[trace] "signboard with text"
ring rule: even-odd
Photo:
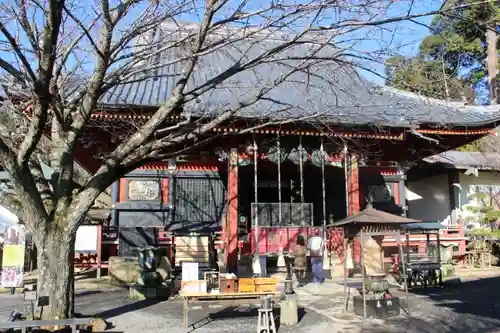
[[[25,231],[24,226],[18,225],[7,227],[4,239],[2,266],[1,285],[3,288],[18,287],[22,287],[25,255]]]

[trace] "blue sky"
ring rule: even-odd
[[[423,38],[431,33],[427,27],[431,22],[434,16],[426,16],[414,20],[414,22],[408,21],[403,21],[390,24],[383,26],[384,30],[379,32],[371,39],[366,39],[360,47],[367,52],[374,52],[380,50],[385,50],[392,55],[415,56],[418,52],[419,44]],[[412,13],[418,13],[431,12],[439,9],[443,2],[442,0],[417,0],[412,7]],[[399,6],[392,6],[386,16],[395,17],[404,16],[408,11],[410,2],[401,1]],[[362,71],[362,74],[372,81],[381,84],[384,82],[383,78],[367,71]],[[372,61],[369,65],[371,69],[382,75],[384,72],[384,66]]]
[[[432,16],[428,16],[414,20],[416,23],[407,21],[403,21],[383,26],[383,29],[375,28],[369,32],[365,29],[357,32],[364,37],[361,42],[356,43],[355,48],[360,52],[371,55],[377,54],[376,58],[381,61],[385,58],[391,55],[400,55],[411,56],[416,54],[419,43],[429,32],[425,26],[431,22]],[[438,9],[444,0],[415,0],[413,4],[411,0],[392,1],[389,10],[384,17],[394,17],[403,16],[409,12],[414,13],[418,13],[427,12]],[[384,65],[372,61],[362,64],[383,76],[384,71]],[[180,19],[197,21],[201,18],[201,13],[192,12],[181,16]],[[367,71],[363,71],[362,74],[372,81],[379,83],[383,83],[384,79]],[[251,2],[251,7],[257,7],[267,2],[256,0]],[[12,59],[11,55],[1,52],[1,56],[7,59]],[[130,15],[123,23],[129,23],[131,19],[134,19],[134,15]],[[364,2],[361,0],[350,0],[354,4]],[[85,11],[82,5],[79,9],[83,17]],[[388,3],[390,0],[381,0],[380,3]],[[117,4],[119,0],[112,0],[112,4]],[[293,0],[287,0],[287,3],[295,1]],[[383,49],[384,54],[378,54]],[[192,3],[201,3],[196,0]],[[1,35],[0,40],[5,39]],[[296,1],[303,3],[303,1]]]
[[[425,16],[414,20],[414,22],[408,21],[402,21],[395,23],[384,25],[380,28],[362,29],[353,35],[363,40],[351,47],[362,53],[372,55],[384,50],[385,54],[378,56],[376,60],[381,61],[389,56],[396,55],[412,56],[417,54],[420,41],[430,33],[427,27],[431,22],[434,16]],[[399,17],[404,17],[404,15],[430,12],[438,10],[443,3],[443,0],[380,0],[380,6],[385,7],[389,2],[390,4],[388,11],[377,19]],[[380,75],[384,75],[384,65],[371,60],[362,64]],[[322,18],[325,25],[332,22],[337,22],[345,17],[340,17],[330,8],[329,13]],[[361,70],[362,74],[371,81],[380,84],[384,83],[384,79],[381,77],[368,71]],[[269,2],[262,0],[253,0],[244,8],[248,10],[260,8]],[[192,12],[187,15],[183,15],[183,19],[194,21],[199,21],[203,13],[196,11],[197,15]],[[367,3],[371,2],[363,0],[351,0],[341,3],[345,4],[348,3],[353,5]],[[240,1],[238,0],[231,0],[229,4],[228,9],[232,11]],[[294,3],[306,3],[302,0],[284,0],[287,4]],[[347,11],[347,6],[343,11],[344,15]],[[370,14],[376,14],[372,8]],[[377,6],[379,4],[375,3],[369,6]],[[306,20],[302,23],[310,23]],[[360,16],[354,16],[356,19]]]

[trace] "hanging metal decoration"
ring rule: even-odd
[[[253,151],[254,167],[254,203],[255,209],[253,214],[254,232],[254,244],[257,244],[255,250],[258,255],[259,243],[259,221],[258,216],[259,212],[258,205],[258,163],[259,149],[254,135],[253,138],[253,144],[250,150]]]
[[[274,146],[269,149],[267,157],[269,161],[270,161],[276,164],[280,164],[286,160],[287,156],[287,155],[286,151],[282,148],[275,146]]]
[[[297,147],[299,148],[293,148],[287,158],[295,164],[298,165],[308,160],[308,154],[305,148],[301,147]]]
[[[324,151],[320,149],[316,150],[311,153],[311,160],[312,164],[318,167],[324,166],[327,164],[328,164],[330,158],[328,154]]]
[[[227,161],[229,158],[229,153],[225,150],[221,148],[217,148],[215,151],[215,153],[218,157],[218,161],[223,162],[223,161]]]

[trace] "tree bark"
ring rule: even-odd
[[[41,296],[49,296],[49,306],[43,309],[42,317],[45,319],[62,319],[74,317],[74,235],[69,235],[62,230],[52,229],[39,237],[36,242],[38,253],[38,268],[39,272],[38,285],[38,294]]]
[[[493,22],[487,25],[486,37],[487,47],[487,56],[486,60],[488,76],[488,85],[490,92],[490,98],[491,104],[497,104],[499,96],[497,96],[497,84],[496,80],[497,72],[497,43],[496,22]]]

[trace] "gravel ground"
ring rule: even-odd
[[[438,289],[418,290],[411,293],[411,318],[403,316],[384,321],[372,320],[364,323],[358,318],[346,320],[333,311],[340,306],[339,297],[327,296],[319,296],[316,302],[310,301],[302,313],[299,325],[292,327],[281,327],[278,332],[283,333],[305,332],[310,333],[330,332],[335,333],[398,333],[402,332],[415,333],[498,333],[500,326],[500,278],[486,278]],[[135,302],[128,299],[125,291],[88,291],[78,295],[76,302],[76,310],[84,315],[100,315],[108,319],[115,327],[109,331],[132,333],[166,332],[171,333],[182,332],[182,304],[178,302],[163,302],[154,304],[150,302]],[[219,332],[237,333],[255,332],[256,318],[256,311],[242,307],[233,309],[212,308],[194,309],[190,311],[190,323],[196,323],[194,332],[200,333]],[[0,293],[0,318],[6,318],[12,309],[22,307],[22,295],[12,296]]]
[[[128,299],[126,291],[109,291],[105,292],[89,291],[77,295],[76,302],[76,311],[83,315],[95,315],[105,317],[113,326],[110,332],[142,333],[153,332],[166,332],[170,333],[185,332],[182,328],[182,303],[177,301],[156,303],[149,301],[135,301]],[[256,310],[245,307],[222,308],[215,306],[199,308],[192,308],[189,313],[190,324],[195,323],[195,332],[204,333],[217,332],[238,333],[255,332],[257,314]],[[284,333],[305,332],[324,332],[329,326],[330,320],[324,316],[313,311],[302,309],[300,313],[301,320],[298,326],[290,327],[282,327],[279,331]],[[19,309],[23,308],[23,300],[21,295],[10,296],[3,293],[0,297],[0,319],[5,320],[14,308]]]
[[[432,288],[426,290],[422,289],[413,291],[410,295],[411,317],[402,316],[381,322],[374,321],[352,331],[366,333],[398,333],[402,332],[413,333],[495,333],[500,332],[500,290],[498,286],[500,282],[500,277],[494,277],[469,281],[459,284],[448,286],[444,289]]]

